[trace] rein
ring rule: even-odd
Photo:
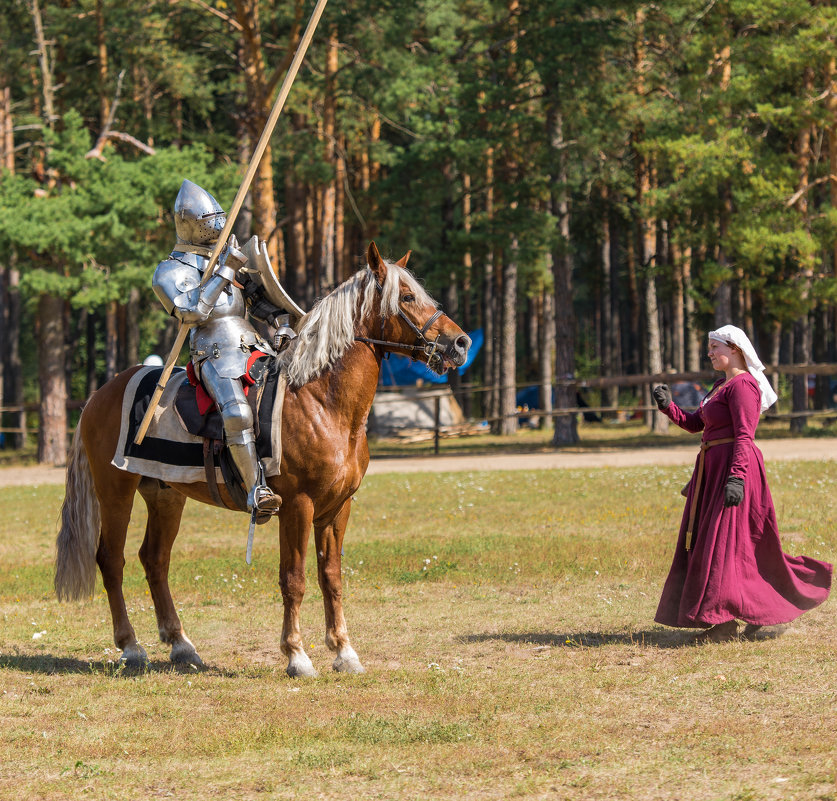
[[[375,346],[379,345],[383,347],[402,349],[410,352],[410,358],[415,359],[412,354],[417,353],[423,353],[428,357],[427,365],[433,369],[434,365],[441,365],[442,359],[438,352],[440,347],[439,337],[433,340],[427,340],[426,332],[434,322],[445,314],[440,308],[430,317],[420,329],[409,319],[401,308],[399,303],[398,315],[416,335],[416,343],[412,345],[388,340],[356,336],[354,340]],[[376,287],[381,294],[383,289],[380,283],[376,281]],[[383,336],[384,321],[382,316],[381,321],[381,336]]]

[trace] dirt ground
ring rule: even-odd
[[[552,469],[657,465],[685,465],[694,462],[698,448],[692,445],[638,448],[586,449],[580,447],[555,452],[474,456],[440,456],[387,458],[374,456],[366,474],[531,469]],[[776,439],[757,441],[766,461],[837,460],[837,438],[818,438],[814,439]],[[63,467],[34,466],[28,467],[0,467],[0,487],[13,486],[32,486],[64,483],[65,471]]]

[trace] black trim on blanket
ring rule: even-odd
[[[138,382],[133,398],[128,401],[131,405],[125,442],[124,456],[180,467],[204,467],[203,442],[177,442],[147,435],[139,446],[135,444],[134,440],[160,376],[164,368],[156,368],[147,371]],[[270,369],[266,377],[266,383],[259,408],[259,434],[256,440],[257,452],[261,458],[271,458],[273,449],[272,438],[272,422],[273,407],[277,391],[279,373],[278,369]],[[170,380],[178,373],[184,372],[184,368],[174,368]]]
[[[157,368],[147,372],[138,383],[129,417],[125,453],[127,457],[138,458],[170,465],[190,467],[194,466],[199,467],[203,465],[203,450],[202,443],[180,443],[154,437],[146,436],[140,445],[135,444],[134,439],[147,409],[152,395],[164,368]],[[183,368],[174,368],[172,376],[184,371]]]

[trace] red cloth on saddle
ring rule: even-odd
[[[214,406],[216,406],[214,399],[208,393],[198,378],[195,371],[193,363],[190,361],[186,367],[187,377],[191,385],[195,387],[197,407],[200,414],[204,415]],[[247,395],[250,387],[255,383],[255,379],[250,375],[250,370],[258,359],[268,355],[257,350],[251,352],[246,365],[246,372],[239,378],[242,382],[245,394]]]

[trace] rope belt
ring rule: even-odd
[[[686,551],[691,550],[693,532],[699,494],[701,490],[704,470],[705,453],[708,449],[717,445],[732,443],[735,441],[735,437],[726,437],[702,442],[700,448],[695,484],[690,509],[686,534],[685,547]]]

